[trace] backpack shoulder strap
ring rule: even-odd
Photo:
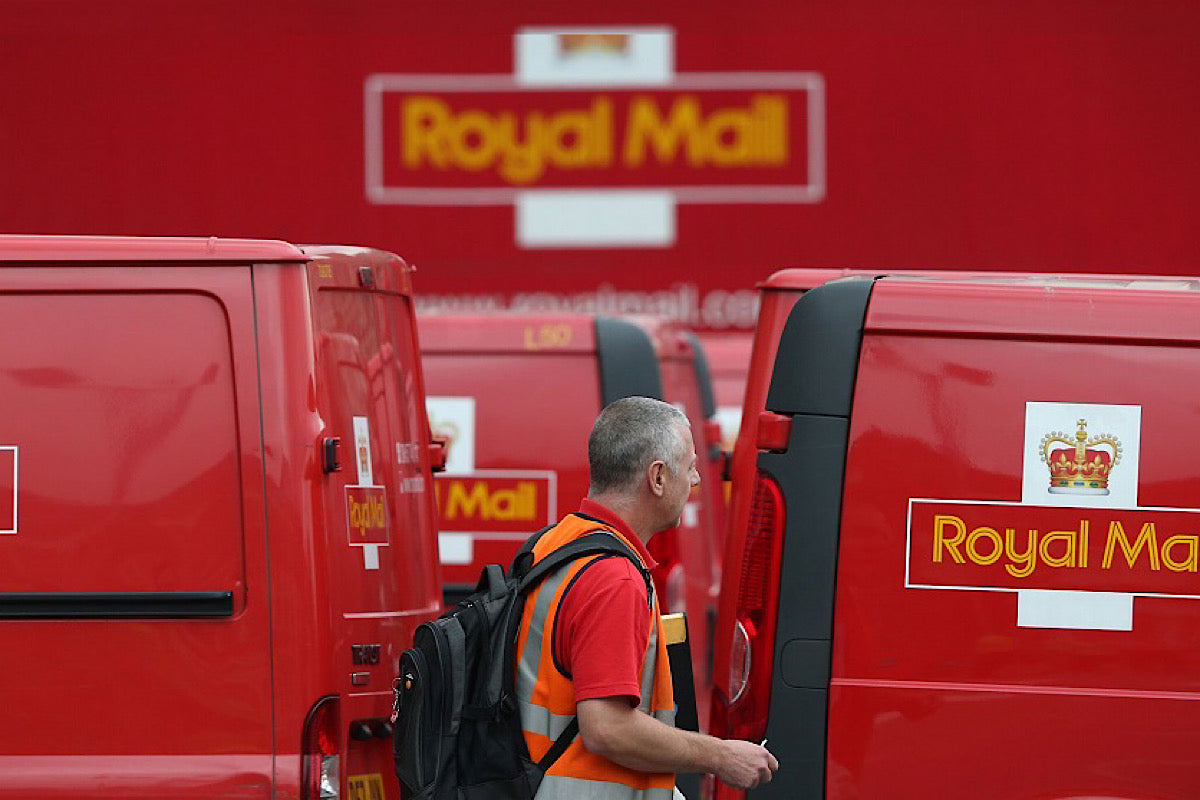
[[[540,529],[527,538],[515,555],[508,575],[515,576],[523,576],[532,566],[534,557],[533,550],[538,541],[557,524],[553,523]]]
[[[649,572],[634,551],[617,537],[604,530],[597,530],[558,548],[547,555],[522,576],[520,590],[523,594],[529,591],[548,575],[568,563],[590,555],[606,554],[623,556],[632,562],[638,569],[647,587],[648,601],[652,596],[652,579]]]

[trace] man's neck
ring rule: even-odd
[[[654,529],[653,523],[647,519],[645,513],[639,510],[639,505],[636,500],[620,493],[590,493],[586,496],[589,500],[605,507],[620,517],[639,538],[645,545],[658,530]]]

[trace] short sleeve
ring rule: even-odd
[[[619,696],[631,698],[633,706],[640,702],[642,667],[649,639],[651,616],[645,582],[637,568],[624,557],[608,557],[598,559],[584,568],[564,596],[555,623],[555,654],[560,667],[572,680],[577,701]]]

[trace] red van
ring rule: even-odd
[[[709,365],[716,408],[716,418],[720,429],[722,449],[728,453],[732,452],[740,424],[753,339],[752,332],[703,332],[696,334]]]
[[[437,615],[440,603],[429,437],[413,317],[409,266],[392,254],[358,248],[298,247],[278,241],[4,236],[0,238],[0,313],[7,331],[0,344],[0,607],[0,675],[7,690],[0,744],[0,796],[16,798],[397,798],[388,721],[393,675],[416,624]]]
[[[1200,281],[1183,279],[948,275],[833,280],[803,293],[779,328],[766,290],[759,334],[777,330],[773,366],[753,362],[747,395],[761,390],[763,410],[749,427],[756,449],[753,479],[736,472],[733,495],[754,498],[745,524],[731,528],[716,639],[713,732],[767,741],[783,766],[772,783],[748,793],[752,797],[894,798],[967,797],[983,800],[1182,800],[1200,795],[1195,706],[1200,697],[1200,648],[1189,632],[1200,627],[1200,512],[1194,508],[1200,478],[1186,433],[1196,426],[1197,353]],[[744,794],[710,783],[709,795],[729,799]]]
[[[588,487],[587,440],[596,415],[607,402],[629,395],[662,396],[662,379],[652,340],[642,329],[624,320],[580,314],[418,314],[422,364],[428,390],[427,411],[435,434],[447,441],[446,470],[435,480],[440,518],[439,539],[446,602],[455,603],[473,589],[483,567],[491,563],[509,564],[519,545],[534,531],[576,508]]]
[[[526,536],[577,507],[588,488],[587,441],[595,417],[608,402],[630,395],[655,396],[681,406],[692,422],[702,482],[685,511],[682,528],[655,536],[650,547],[661,563],[654,575],[665,610],[688,610],[694,677],[706,698],[710,672],[709,633],[715,614],[719,556],[714,546],[715,531],[723,522],[723,508],[714,502],[720,495],[712,395],[703,355],[690,331],[658,317],[614,317],[586,314],[420,314],[419,321],[423,366],[427,382],[429,414],[435,433],[449,440],[446,472],[436,480],[440,512],[439,538],[447,601],[454,602],[471,590],[487,563],[508,564]]]

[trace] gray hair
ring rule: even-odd
[[[588,444],[591,491],[597,493],[627,489],[633,486],[643,471],[655,460],[663,460],[671,470],[677,461],[683,457],[685,444],[678,427],[689,425],[686,415],[674,406],[653,398],[633,396],[620,399],[605,407],[593,425]]]

